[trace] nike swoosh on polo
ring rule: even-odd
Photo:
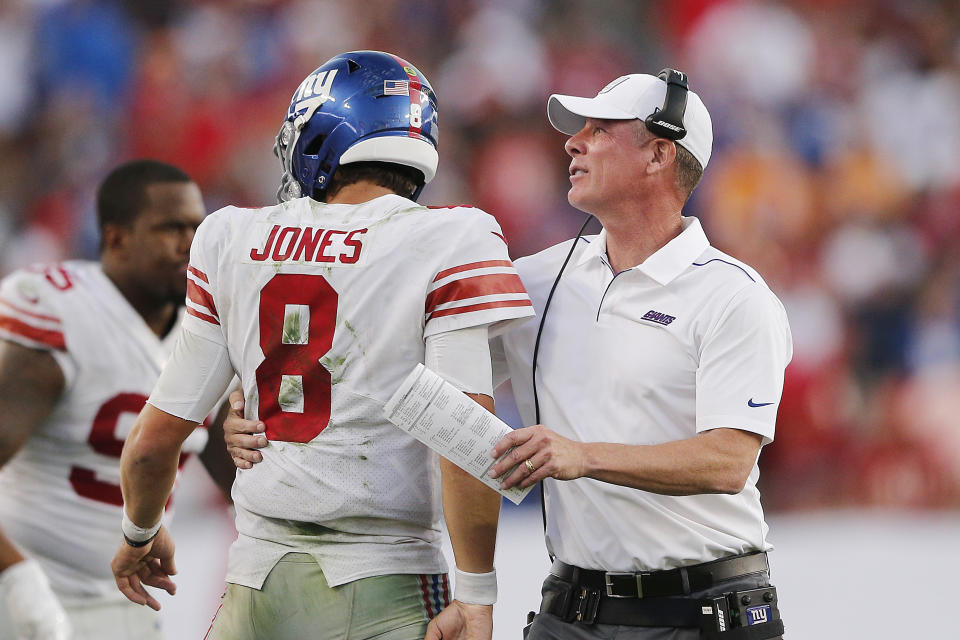
[[[748,406],[753,408],[767,406],[774,404],[773,402],[761,403],[755,403],[752,398],[748,400]]]

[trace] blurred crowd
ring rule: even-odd
[[[583,217],[566,203],[567,171],[562,136],[548,127],[545,102],[550,92],[592,94],[620,74],[680,67],[711,110],[715,132],[714,157],[686,212],[700,217],[715,245],[757,267],[787,306],[795,342],[774,444],[763,452],[761,485],[768,511],[829,506],[959,507],[960,497],[960,4],[953,0],[684,0],[640,2],[624,0],[2,0],[0,18],[0,275],[32,262],[97,255],[93,195],[98,182],[114,164],[135,157],[153,157],[181,166],[200,183],[210,211],[228,203],[252,207],[273,202],[281,168],[270,149],[291,95],[303,77],[336,52],[353,49],[386,49],[410,60],[430,78],[440,98],[441,169],[420,200],[428,204],[473,203],[497,216],[517,257],[573,236]]]

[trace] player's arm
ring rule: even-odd
[[[127,516],[139,527],[148,528],[159,522],[176,477],[182,444],[197,426],[197,422],[177,417],[146,403],[126,440],[121,457],[121,486]]]
[[[48,352],[30,348],[5,340],[0,340],[0,414],[3,418],[0,434],[0,466],[6,463],[22,447],[33,432],[49,415],[65,387],[65,377],[54,357]]]
[[[124,501],[123,540],[111,563],[118,589],[131,601],[159,610],[160,604],[143,586],[147,585],[162,588],[173,594],[176,588],[169,577],[176,573],[173,560],[174,548],[172,540],[162,524],[163,510],[175,481],[182,444],[196,427],[197,422],[169,414],[146,403],[126,440],[121,457],[121,485]]]
[[[0,428],[0,466],[6,464],[22,447],[34,431],[49,415],[65,386],[65,379],[62,370],[50,353],[30,348],[5,340],[0,340],[0,413],[3,417]],[[5,536],[0,535],[0,573],[15,563],[24,561],[24,557]]]
[[[111,564],[118,588],[131,601],[159,610],[159,602],[146,591],[144,584],[161,588],[173,594],[176,589],[170,577],[175,573],[173,541],[162,525],[163,509],[175,481],[182,444],[222,397],[234,374],[224,345],[184,330],[180,334],[173,352],[148,400],[126,440],[121,457],[121,487],[124,500],[123,540]]]
[[[494,570],[495,544],[501,498],[499,494],[446,459],[441,457],[442,493],[444,515],[456,563],[456,572],[454,602],[431,621],[426,636],[427,640],[463,638],[468,639],[490,639],[492,632],[492,606],[496,599],[496,574]],[[487,326],[483,325],[431,335],[426,340],[425,365],[440,375],[490,412],[494,411],[490,357]]]
[[[443,501],[444,516],[454,552],[457,568],[463,572],[485,574],[493,571],[495,543],[501,499],[499,494],[445,458],[441,458]],[[490,412],[494,413],[494,401],[492,397],[481,394],[466,394]]]
[[[0,340],[0,417],[0,467],[9,461],[50,413],[65,387],[65,379],[62,370],[50,353],[30,348],[5,340]],[[51,589],[47,578],[36,561],[24,557],[10,539],[0,529],[0,602],[5,603],[14,623],[16,635],[27,637],[64,638],[68,637],[70,628],[64,611]]]

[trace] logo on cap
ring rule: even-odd
[[[611,82],[597,94],[600,95],[608,92],[620,84],[627,81],[630,78],[627,76],[623,76]]]

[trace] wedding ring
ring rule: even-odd
[[[531,475],[536,470],[530,458],[525,460],[525,465]]]

